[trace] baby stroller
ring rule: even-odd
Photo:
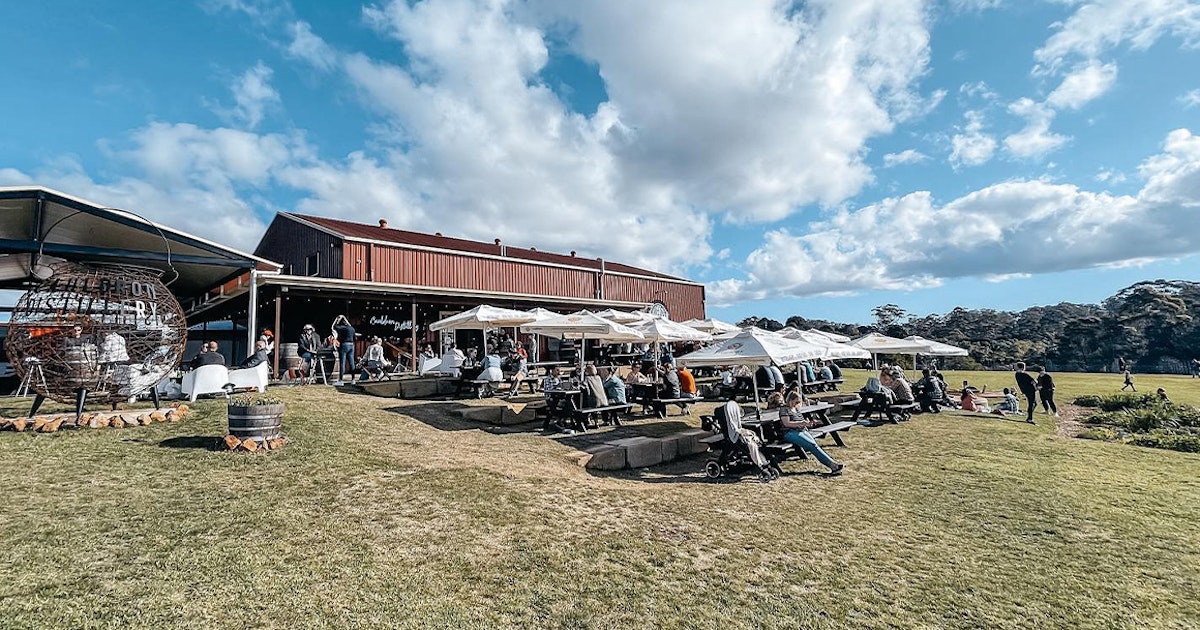
[[[760,480],[767,482],[778,478],[782,473],[778,465],[771,461],[760,451],[757,443],[751,444],[741,430],[742,411],[735,401],[730,401],[714,410],[714,416],[702,416],[702,429],[716,432],[724,438],[716,444],[720,451],[718,456],[705,461],[705,475],[711,479],[718,479],[748,469],[753,469],[758,473]]]

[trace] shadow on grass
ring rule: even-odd
[[[158,445],[165,448],[215,450],[221,438],[210,436],[180,436],[162,440]]]
[[[405,415],[436,429],[448,432],[470,430],[478,430],[497,435],[520,433],[532,433],[540,427],[540,423],[525,423],[521,425],[492,425],[486,422],[466,419],[457,416],[458,411],[471,408],[473,406],[451,401],[445,402],[426,402],[383,408],[387,412]]]

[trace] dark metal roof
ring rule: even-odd
[[[278,270],[277,264],[147,220],[131,212],[107,207],[43,187],[0,187],[0,289],[21,289],[38,280],[45,265],[62,260],[90,263],[117,263],[137,265],[163,270],[173,292],[182,297],[201,295],[208,289],[250,269]]]
[[[566,255],[491,243],[383,227],[337,219],[296,214],[290,214],[295,218],[305,221],[335,233],[343,238],[386,242],[404,245],[459,251],[539,262],[585,268],[600,271],[601,260]],[[605,271],[631,274],[673,281],[690,282],[684,279],[644,269],[605,260],[602,265]]]

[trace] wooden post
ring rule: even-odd
[[[275,347],[273,351],[273,374],[278,378],[279,374],[279,370],[281,347],[281,333],[280,329],[281,315],[281,296],[282,290],[277,288],[275,299],[274,326],[273,330],[275,341]]]
[[[416,337],[417,329],[417,305],[414,298],[411,304],[411,328],[410,332],[412,360],[412,372],[419,375],[419,366],[418,346]]]

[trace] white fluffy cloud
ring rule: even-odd
[[[1200,5],[1192,0],[1091,0],[1080,5],[1034,55],[1040,65],[1036,72],[1056,72],[1071,59],[1097,59],[1109,50],[1125,43],[1136,49],[1146,49],[1166,34],[1180,38],[1186,46],[1200,43]]]
[[[1130,261],[1189,254],[1200,251],[1200,223],[1194,219],[1200,207],[1200,138],[1184,128],[1169,134],[1160,153],[1144,161],[1138,172],[1146,183],[1137,195],[1113,195],[1082,190],[1075,186],[1034,180],[1011,181],[990,186],[940,205],[929,192],[917,192],[860,208],[840,210],[802,235],[779,229],[768,233],[763,244],[748,256],[745,277],[711,284],[709,295],[714,304],[767,297],[800,296],[870,289],[916,288],[936,285],[948,278],[967,277],[993,278],[1119,264]]]
[[[1022,130],[1004,138],[1004,144],[1010,153],[1019,158],[1034,158],[1041,157],[1059,148],[1070,140],[1067,136],[1050,132],[1050,126],[1056,113],[1045,105],[1023,97],[1009,106],[1009,112],[1025,119],[1026,123]]]
[[[1111,63],[1103,64],[1093,61],[1083,65],[1066,76],[1058,87],[1048,97],[1045,103],[1057,109],[1078,109],[1084,105],[1107,92],[1116,80],[1117,74],[1117,66]]]
[[[950,158],[951,165],[956,169],[965,166],[979,166],[991,160],[996,149],[997,143],[994,137],[983,132],[984,126],[984,118],[982,113],[977,111],[968,111],[965,115],[967,122],[960,132],[955,134],[951,139],[952,151]]]
[[[447,0],[411,4],[400,1],[365,10],[367,23],[402,46],[410,62],[403,67],[350,51],[335,53],[304,25],[292,25],[291,54],[324,68],[331,57],[367,105],[382,115],[405,148],[392,154],[384,167],[397,170],[404,189],[442,222],[452,219],[469,236],[593,252],[666,268],[707,259],[711,213],[720,213],[735,221],[780,220],[810,203],[836,204],[858,192],[872,177],[863,160],[868,139],[891,130],[895,121],[936,105],[942,93],[923,98],[911,89],[928,63],[927,17],[921,2],[816,2],[791,15],[774,0],[746,2],[600,2],[562,3]],[[548,58],[544,30],[565,23],[572,26],[571,50],[599,67],[609,99],[592,116],[572,112],[538,77]],[[319,193],[312,204],[327,208],[339,200]]]
[[[883,164],[885,168],[890,168],[898,165],[919,163],[929,160],[928,156],[914,149],[908,149],[897,153],[888,153],[883,156]]]

